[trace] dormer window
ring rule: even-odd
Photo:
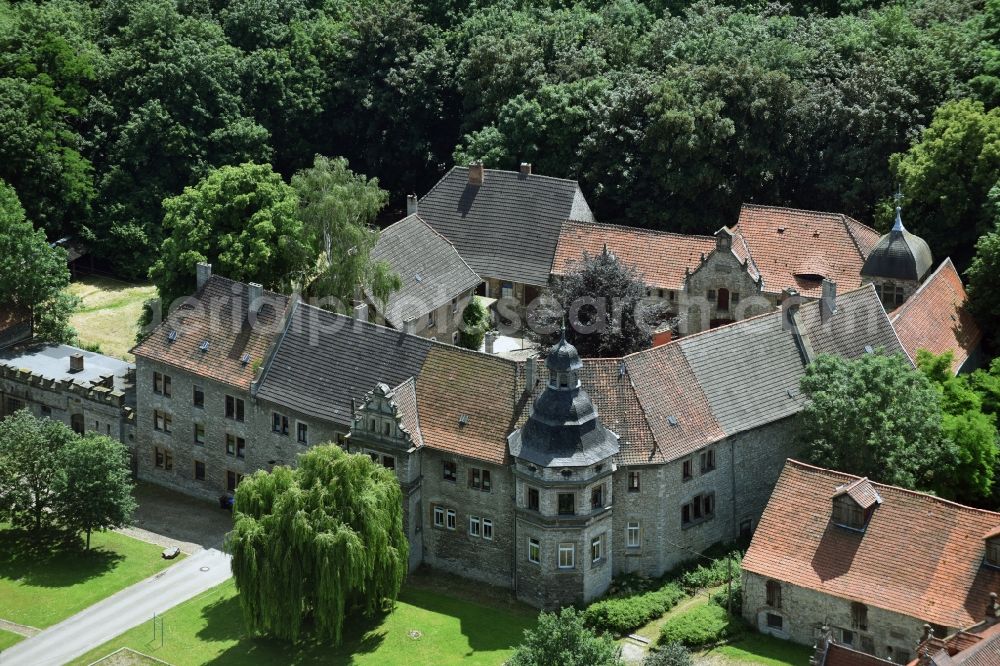
[[[999,529],[986,536],[985,563],[992,567],[1000,568],[1000,529]]]
[[[875,509],[882,501],[874,487],[865,477],[839,487],[833,498],[832,521],[837,525],[851,529],[863,531],[866,527]]]

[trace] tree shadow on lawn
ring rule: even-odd
[[[345,619],[343,644],[336,647],[327,642],[314,639],[307,631],[305,637],[297,644],[269,638],[248,636],[245,631],[238,595],[214,602],[203,610],[203,627],[196,633],[199,639],[209,642],[218,642],[236,640],[240,641],[208,662],[222,666],[256,664],[348,664],[352,663],[352,655],[374,652],[383,644],[386,632],[378,630],[386,615],[366,619],[358,615]]]
[[[0,529],[0,579],[19,580],[28,585],[40,587],[66,587],[82,583],[101,576],[114,569],[124,558],[122,554],[98,548],[87,551],[83,549],[82,540],[78,535],[54,530],[45,530],[35,534],[18,528]]]
[[[455,618],[459,620],[461,633],[467,638],[471,650],[475,652],[486,652],[510,649],[518,645],[523,639],[523,630],[536,624],[534,615],[528,616],[512,611],[504,611],[472,601],[449,596],[422,589],[404,589],[400,595],[400,601],[433,613]],[[524,621],[514,621],[521,617]]]

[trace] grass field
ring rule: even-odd
[[[411,666],[426,664],[478,664],[494,666],[503,662],[523,637],[523,630],[535,624],[535,613],[487,606],[422,589],[404,588],[394,611],[377,622],[348,621],[343,645],[337,648],[306,641],[297,647],[271,640],[248,638],[245,634],[234,582],[228,581],[164,613],[164,642],[153,641],[151,626],[144,623],[77,660],[74,664],[88,664],[124,646],[167,661],[177,666],[191,666],[208,663],[219,665],[288,664],[405,664]]]
[[[24,638],[24,637],[18,634],[0,629],[0,651],[1,651],[12,646]]]
[[[20,532],[3,528],[0,532],[0,618],[13,622],[38,628],[48,627],[118,591],[150,576],[172,564],[160,557],[162,548],[112,532],[99,532],[92,535],[92,546],[90,552],[56,549],[49,544],[29,544]]]
[[[748,633],[743,637],[730,644],[713,649],[703,654],[710,655],[720,655],[724,657],[726,662],[734,665],[787,666],[807,666],[814,650],[805,646],[756,633]]]
[[[71,323],[78,332],[81,344],[88,345],[98,344],[102,353],[130,361],[134,360],[127,351],[135,344],[138,320],[142,312],[142,306],[145,301],[155,296],[155,288],[145,284],[131,284],[104,277],[86,276],[72,283],[69,288],[72,293],[82,299],[82,305],[71,318]]]

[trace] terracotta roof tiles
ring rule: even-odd
[[[947,627],[966,627],[983,619],[990,592],[1000,589],[1000,571],[983,565],[985,546],[983,535],[1000,524],[1000,513],[966,507],[926,494],[880,484],[871,483],[883,500],[873,513],[863,534],[833,525],[831,497],[838,487],[859,478],[789,460],[780,476],[742,565],[746,571],[851,601],[855,601]]]

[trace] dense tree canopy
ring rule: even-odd
[[[525,631],[525,638],[507,662],[508,666],[547,666],[555,664],[562,666],[621,666],[620,649],[610,635],[597,636],[593,631],[585,626],[583,615],[572,607],[565,607],[558,613],[540,613],[536,627]]]
[[[976,244],[974,257],[967,271],[968,283],[967,287],[970,310],[982,328],[989,344],[995,350],[1000,348],[1000,291],[997,287],[997,281],[1000,274],[1000,181],[991,192],[991,202],[994,208],[995,223],[992,229],[979,238]]]
[[[954,495],[954,479],[949,471],[958,456],[955,445],[941,433],[941,408],[937,393],[929,380],[901,356],[889,356],[873,353],[852,361],[838,356],[822,355],[809,365],[800,384],[809,401],[799,416],[800,431],[807,459],[818,465],[862,476],[881,482],[913,489],[930,490],[948,496]]]
[[[232,568],[246,624],[250,631],[296,642],[309,618],[315,637],[340,643],[344,618],[351,613],[374,614],[396,598],[407,569],[408,545],[402,522],[402,495],[395,474],[361,454],[349,454],[333,444],[315,447],[299,457],[296,469],[280,466],[270,472],[260,471],[242,481],[235,492],[234,528],[227,539],[227,549],[233,556]]]
[[[195,186],[186,188],[182,194],[164,201],[164,231],[168,236],[162,245],[160,256],[149,273],[165,306],[192,292],[195,281],[196,263],[208,261],[221,274],[238,281],[260,283],[271,289],[287,289],[294,278],[304,276],[315,263],[316,256],[306,241],[304,228],[298,213],[299,202],[294,190],[269,166],[248,163],[237,166],[224,166],[211,172]]]
[[[990,168],[972,146],[980,121],[997,103],[998,0],[928,0],[799,0],[782,6],[699,0],[615,0],[608,2],[373,0],[352,3],[155,0],[53,0],[37,3],[0,3],[0,176],[14,186],[30,218],[54,238],[78,232],[121,270],[145,276],[165,236],[163,201],[180,195],[219,167],[269,162],[286,181],[320,155],[341,155],[392,193],[388,216],[399,210],[404,193],[425,191],[454,160],[483,159],[488,166],[511,167],[530,160],[538,173],[579,179],[599,219],[662,229],[707,232],[732,222],[742,201],[840,211],[868,221],[903,179],[911,226],[928,234],[938,256],[970,257]],[[969,139],[949,150],[935,149],[936,133],[949,122],[966,128]],[[938,171],[968,176],[968,201],[939,175]],[[923,149],[907,153],[941,105],[936,130],[927,130]],[[986,107],[969,112],[971,102],[947,103],[977,97]],[[900,153],[896,177],[887,160]]]

